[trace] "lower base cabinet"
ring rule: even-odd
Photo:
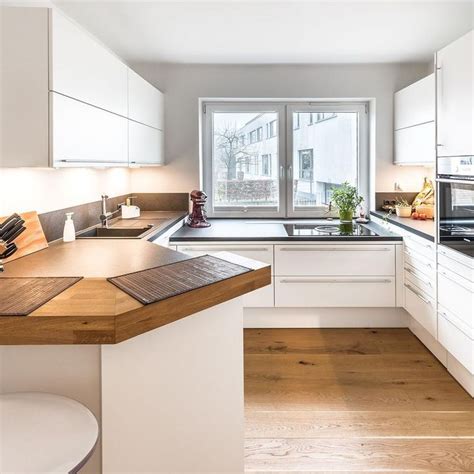
[[[395,307],[395,277],[362,277],[275,277],[275,306],[280,307]]]
[[[438,316],[438,340],[454,358],[455,358],[472,374],[474,374],[474,341],[449,321],[446,317],[439,313]]]
[[[437,337],[437,320],[434,300],[425,294],[423,294],[418,288],[406,281],[405,286],[405,308],[412,317],[420,324],[435,338]]]

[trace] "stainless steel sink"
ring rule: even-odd
[[[104,239],[117,238],[121,239],[132,238],[140,238],[144,236],[153,226],[150,225],[146,227],[125,228],[123,227],[110,228],[100,227],[93,228],[83,232],[77,235],[77,239],[90,238],[100,238]]]

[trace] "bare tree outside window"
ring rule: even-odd
[[[262,131],[272,126],[275,130],[278,117],[278,113],[220,113],[216,112],[213,116],[213,182],[214,206],[219,207],[278,206],[278,177],[273,170],[278,170],[278,140],[277,133],[272,137],[267,138]]]

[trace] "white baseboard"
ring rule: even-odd
[[[474,398],[474,375],[472,374],[449,353],[448,354],[448,359],[447,368],[450,373],[467,392]]]
[[[244,308],[244,328],[358,328],[375,327],[379,328],[388,327],[407,327],[407,321],[408,313],[402,308]]]

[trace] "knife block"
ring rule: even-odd
[[[14,254],[7,258],[2,260],[2,263],[7,263],[17,259],[48,247],[48,243],[45,236],[40,222],[37,213],[34,211],[20,214],[21,218],[25,221],[26,230],[14,241],[18,249]],[[3,217],[5,218],[0,217],[0,222],[9,216]]]

